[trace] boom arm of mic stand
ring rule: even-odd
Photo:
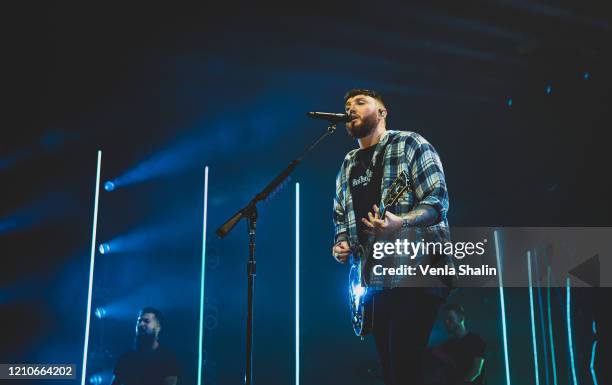
[[[260,192],[243,208],[232,216],[216,230],[216,233],[219,238],[224,238],[245,215],[252,210],[255,205],[260,201],[266,199],[270,193],[276,189],[293,171],[299,164],[304,157],[321,141],[326,137],[334,132],[336,128],[335,122],[328,126],[327,130],[312,143],[306,149],[299,157],[295,159],[280,173]]]

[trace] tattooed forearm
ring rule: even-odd
[[[408,213],[406,218],[410,226],[428,226],[434,224],[438,217],[438,213],[434,207],[427,205],[418,205],[412,210]]]

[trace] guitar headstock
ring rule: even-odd
[[[383,202],[385,207],[393,206],[401,197],[404,192],[408,189],[409,185],[409,180],[406,172],[402,170],[398,176],[393,182],[389,188]]]

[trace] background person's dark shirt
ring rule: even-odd
[[[179,375],[179,368],[178,363],[174,354],[160,345],[157,349],[148,351],[128,351],[119,357],[114,373],[120,384],[125,385],[162,385],[166,377]]]
[[[469,332],[464,336],[460,338],[452,337],[441,345],[440,349],[452,358],[457,363],[457,370],[456,375],[458,384],[469,384],[480,385],[484,384],[484,374],[486,363],[483,365],[481,373],[473,382],[461,382],[472,366],[475,358],[480,357],[484,358],[486,345],[483,339],[477,334]]]

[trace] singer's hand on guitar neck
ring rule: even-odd
[[[378,207],[374,204],[373,211],[368,213],[368,218],[363,218],[361,219],[368,229],[368,233],[377,237],[386,238],[391,238],[401,229],[403,221],[402,218],[388,211],[385,212],[385,219],[380,218],[380,212]]]

